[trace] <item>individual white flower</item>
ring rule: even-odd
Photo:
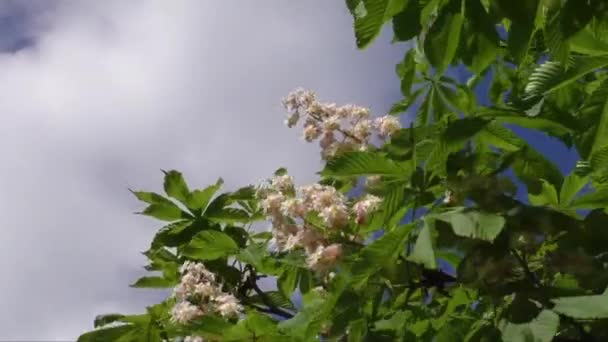
[[[382,200],[378,197],[373,195],[366,195],[364,198],[353,205],[353,210],[356,216],[356,220],[357,224],[364,224],[369,214],[374,211],[377,210]]]
[[[312,253],[307,257],[307,264],[309,268],[319,273],[323,273],[330,269],[342,256],[343,253],[341,244],[333,244],[326,247],[320,246]]]
[[[281,208],[283,215],[294,217],[300,217],[305,216],[307,212],[307,208],[302,199],[298,198],[289,198],[282,203]]]
[[[321,135],[322,131],[318,124],[314,123],[309,123],[304,126],[303,134],[303,138],[308,142],[311,142],[316,139]]]
[[[288,96],[282,100],[283,106],[290,112],[303,110],[309,107],[315,100],[316,96],[314,92],[306,90],[302,88],[298,88],[288,94]]]
[[[206,282],[202,282],[195,285],[194,289],[194,293],[198,294],[204,298],[208,297],[212,297],[217,293],[217,289],[213,284]]]
[[[281,192],[288,192],[293,190],[294,188],[293,178],[290,176],[286,174],[282,175],[278,175],[272,178],[272,186],[277,190]]]
[[[340,119],[341,118],[336,115],[332,115],[327,118],[323,121],[323,127],[325,131],[332,131],[336,130],[340,128]]]
[[[284,251],[288,251],[292,250],[297,247],[301,244],[302,237],[303,236],[299,233],[293,235],[289,235],[282,249]]]
[[[330,228],[339,228],[343,227],[347,224],[348,220],[348,213],[346,207],[343,205],[338,204],[334,204],[325,208],[320,211],[319,215]]]
[[[216,310],[223,316],[226,317],[231,317],[239,314],[244,308],[239,304],[237,298],[230,294],[222,294],[224,295],[217,296],[214,300],[217,304]]]
[[[321,103],[320,102],[314,101],[306,108],[306,112],[310,115],[317,118],[322,117],[325,115],[325,110],[326,110],[325,106]]]
[[[335,143],[336,141],[334,134],[332,131],[325,131],[322,136],[320,141],[319,142],[320,147],[324,149],[326,149]]]
[[[309,254],[307,257],[306,262],[309,268],[311,269],[315,269],[321,258],[321,256],[323,252],[324,247],[322,246],[318,246],[314,252]]]
[[[353,106],[351,110],[351,116],[357,119],[364,119],[368,118],[370,113],[368,108],[357,106]]]
[[[281,193],[270,193],[262,202],[262,207],[268,215],[269,214],[275,214],[279,212],[282,204],[285,198],[284,197]]]
[[[201,317],[203,315],[203,311],[201,309],[187,301],[183,301],[176,304],[171,311],[171,319],[175,322],[182,324],[186,324],[197,318]]]
[[[355,137],[356,138],[360,141],[366,141],[369,137],[371,135],[372,123],[370,120],[366,119],[361,119],[363,120],[358,121],[353,128],[352,132]]]
[[[382,138],[390,136],[398,130],[401,129],[401,125],[397,117],[386,115],[375,120],[375,125],[379,131],[378,135]]]

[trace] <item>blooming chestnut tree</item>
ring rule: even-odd
[[[165,222],[144,254],[150,260],[145,268],[154,274],[138,279],[132,287],[174,289],[172,294],[140,315],[106,314],[94,319],[95,329],[80,336],[79,341],[572,341],[608,341],[608,55],[608,4],[600,0],[431,0],[348,0],[358,48],[368,47],[386,23],[392,23],[395,42],[408,42],[411,47],[396,68],[403,99],[393,105],[389,113],[373,113],[365,107],[321,102],[314,92],[298,88],[283,98],[287,127],[301,129],[305,142],[318,142],[324,164],[317,183],[299,186],[283,167],[263,182],[221,193],[222,179],[204,189],[190,189],[179,171],[165,171],[163,194],[135,190],[133,194],[147,205],[141,213]],[[533,131],[556,147],[575,149],[580,161],[566,168],[553,164],[558,158],[535,148],[535,141],[523,139],[520,133]],[[269,226],[267,230],[256,229],[261,222]]]

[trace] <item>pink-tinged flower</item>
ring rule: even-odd
[[[289,198],[282,203],[281,208],[282,213],[287,216],[296,217],[301,217],[305,216],[307,212],[307,208],[302,199],[298,198]]]
[[[372,124],[370,120],[366,119],[362,119],[355,124],[352,131],[353,135],[360,141],[366,141],[369,137],[371,134]]]
[[[336,140],[333,132],[331,131],[325,131],[322,136],[320,141],[319,142],[320,147],[324,149],[326,149],[336,142]]]
[[[183,301],[176,304],[171,311],[171,319],[175,322],[182,324],[186,324],[200,317],[204,314],[202,310],[196,306],[187,301]]]
[[[326,247],[320,246],[312,253],[308,255],[307,260],[307,264],[309,268],[317,272],[322,273],[326,272],[328,270],[342,257],[343,253],[342,246],[339,244],[333,244]]]
[[[204,298],[211,297],[215,296],[215,295],[218,291],[216,290],[218,290],[213,284],[205,282],[202,282],[194,286],[194,293],[199,295]]]
[[[321,135],[322,131],[318,124],[314,123],[309,123],[304,126],[303,134],[303,138],[308,142],[311,142],[316,139]]]
[[[288,192],[294,190],[294,186],[293,179],[292,177],[286,174],[282,175],[275,176],[272,180],[272,186],[277,190],[281,192]]]
[[[356,224],[364,224],[366,221],[369,214],[374,211],[377,210],[381,202],[380,198],[372,195],[368,195],[364,198],[353,205],[353,210],[356,216]]]
[[[267,214],[276,214],[280,212],[280,209],[283,202],[285,198],[284,197],[281,193],[271,193],[263,200],[261,204],[263,209],[264,209]]]
[[[230,294],[224,294],[215,298],[214,301],[217,304],[216,309],[222,316],[227,317],[232,317],[238,315],[244,308],[239,304],[237,298]]]
[[[384,138],[390,136],[398,130],[401,129],[401,125],[397,117],[387,115],[376,119],[375,124],[379,132],[379,136]]]
[[[329,227],[334,229],[343,227],[347,224],[348,220],[348,213],[346,208],[344,205],[334,204],[325,208],[320,211],[319,215]]]
[[[323,129],[326,131],[332,131],[336,130],[340,128],[340,118],[336,115],[332,115],[334,116],[330,116],[323,121]]]

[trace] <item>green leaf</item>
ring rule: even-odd
[[[555,303],[553,310],[554,311],[576,319],[604,319],[608,318],[608,293],[605,293],[601,295],[579,296],[559,298],[551,300]]]
[[[559,196],[559,201],[562,206],[568,206],[577,193],[588,183],[588,178],[584,176],[580,176],[573,172],[564,178],[564,182],[561,188]]]
[[[403,205],[406,188],[404,184],[396,184],[395,186],[391,186],[388,190],[382,201],[382,223],[386,224],[401,207]],[[393,228],[391,227],[387,227],[388,229]]]
[[[438,74],[443,73],[454,58],[459,43],[460,33],[464,17],[460,12],[449,10],[444,10],[432,25],[424,42],[424,51],[431,64],[436,68]]]
[[[123,336],[132,332],[137,328],[133,325],[121,325],[119,326],[99,329],[83,334],[78,337],[77,342],[96,342],[117,341]]]
[[[548,310],[543,310],[534,320],[528,323],[516,324],[508,322],[502,322],[500,329],[502,332],[502,340],[505,342],[551,342],[557,332],[559,325],[559,316],[553,312]]]
[[[593,158],[594,154],[599,151],[608,146],[608,78],[595,90],[584,104],[580,111],[580,116],[589,123],[589,139],[587,144],[580,153],[583,158],[587,157],[586,152],[589,151],[589,158]]]
[[[525,146],[525,147],[516,152],[516,157],[512,165],[515,175],[525,183],[526,183],[529,192],[536,193],[541,190],[541,183],[538,179],[544,179],[557,188],[561,188],[563,178],[560,171],[555,164],[544,157],[541,153],[529,146]]]
[[[273,306],[285,308],[290,310],[294,310],[296,309],[288,297],[285,296],[282,291],[269,291],[264,293],[264,296],[254,295],[249,298],[252,302],[266,305],[266,301],[270,302]]]
[[[363,16],[356,16],[354,25],[357,47],[361,49],[367,47],[378,35],[384,23],[398,13],[402,11],[406,2],[403,0],[362,0],[365,6],[366,14]]]
[[[443,136],[446,142],[462,142],[467,140],[474,136],[483,130],[488,124],[490,120],[480,117],[465,117],[465,118],[451,122],[446,129],[443,134]]]
[[[185,213],[178,207],[172,203],[170,204],[152,204],[139,213],[140,214],[153,217],[157,219],[170,222],[190,217]]]
[[[463,60],[470,68],[474,73],[479,74],[485,70],[489,65],[496,61],[497,56],[499,52],[499,38],[493,20],[483,7],[483,4],[478,0],[466,1],[467,10],[463,31],[461,35]]]
[[[366,319],[358,319],[351,322],[348,329],[349,332],[347,342],[361,342],[365,341],[365,336],[367,328]]]
[[[606,56],[582,56],[573,58],[571,62],[571,66],[566,70],[564,66],[558,62],[552,61],[548,61],[538,66],[530,76],[528,84],[526,85],[525,92],[528,96],[542,95],[546,95],[556,90],[564,87],[568,85],[594,70],[608,66],[608,55]]]
[[[535,19],[539,0],[498,0],[497,2],[506,15],[512,22],[509,28],[508,37],[508,42],[507,46],[508,50],[516,62],[520,62],[528,53],[529,48],[535,28]]]
[[[403,164],[398,164],[389,159],[383,154],[375,152],[349,152],[329,161],[321,173],[322,176],[347,177],[371,175],[382,175],[403,178],[409,177],[410,170],[403,167]]]
[[[424,225],[418,236],[414,246],[411,254],[408,259],[413,262],[419,263],[423,265],[429,269],[437,269],[437,263],[434,248],[434,239],[432,235],[431,229],[435,230],[434,229],[433,224],[427,219],[424,220]]]
[[[529,117],[510,110],[493,108],[489,108],[479,112],[478,116],[484,118],[492,118],[496,123],[503,124],[513,124],[524,128],[538,130],[557,137],[561,137],[572,133],[572,129],[556,121],[550,119],[538,117]]]
[[[94,321],[94,327],[97,328],[111,323],[119,320],[124,317],[126,316],[122,314],[113,313],[115,314],[108,314],[100,315],[96,316],[95,320]]]
[[[194,335],[198,334],[202,335],[209,334],[213,335],[217,337],[221,337],[224,332],[233,327],[233,325],[218,317],[211,315],[205,315],[200,318],[192,322],[192,323],[188,332]]]
[[[134,288],[168,288],[172,287],[177,284],[177,281],[164,278],[165,277],[151,276],[147,276],[139,279],[134,283],[130,286]]]
[[[209,208],[205,215],[206,218],[212,221],[222,223],[227,223],[231,224],[234,223],[247,223],[259,217],[251,217],[244,211],[240,209],[228,207],[220,209],[212,208],[214,209]]]
[[[492,242],[501,232],[505,225],[505,220],[502,216],[477,210],[464,208],[460,208],[456,210],[435,215],[434,217],[451,225],[453,230],[456,235],[464,237],[483,240]]]
[[[583,29],[570,38],[569,42],[572,51],[592,56],[603,55],[608,54],[608,42],[602,40],[597,37],[588,29]]]
[[[149,192],[137,191],[130,190],[136,197],[138,199],[149,204],[154,204],[170,206],[175,204],[170,200],[158,194],[153,192]]]
[[[172,169],[171,171],[162,171],[165,175],[164,182],[164,189],[167,194],[185,204],[187,202],[190,192],[186,183],[181,173]]]
[[[195,235],[190,243],[184,249],[182,253],[186,256],[196,259],[203,260],[212,260],[222,258],[237,253],[239,249],[237,243],[228,235],[222,232],[211,230],[206,230]]]
[[[551,205],[558,206],[558,197],[557,192],[554,186],[545,180],[541,179],[542,186],[541,187],[541,191],[537,194],[529,193],[528,196],[529,202],[533,205]]]
[[[573,199],[570,203],[568,207],[574,209],[587,209],[604,208],[608,208],[608,190],[602,190],[594,192],[587,193]]]
[[[405,249],[405,245],[410,232],[416,226],[413,224],[408,224],[403,226],[398,227],[382,236],[362,249],[360,253],[363,257],[370,267],[377,267],[377,265],[388,264],[392,264],[399,254]]]
[[[212,197],[221,187],[223,183],[223,179],[219,178],[215,185],[209,186],[202,190],[195,190],[190,193],[188,197],[187,204],[188,208],[192,210],[202,210],[206,208],[210,201]]]
[[[406,54],[402,62],[398,63],[396,67],[396,72],[399,77],[401,81],[401,90],[402,94],[406,97],[410,95],[410,91],[415,77],[416,69],[416,63],[414,57],[416,51],[410,48]]]
[[[415,120],[415,125],[417,127],[430,125],[433,120],[433,100],[435,97],[435,91],[434,87],[430,87],[422,103],[417,112]]]
[[[422,28],[420,24],[420,10],[418,0],[406,0],[407,5],[405,6],[404,10],[400,12],[393,17],[393,27],[394,37],[393,42],[402,41],[407,41],[413,38],[419,34]]]
[[[285,269],[278,279],[277,282],[279,288],[282,292],[284,296],[288,298],[292,295],[295,290],[297,286],[298,278],[299,275],[297,267],[286,267]]]
[[[235,325],[226,330],[223,335],[222,341],[280,341],[275,338],[270,337],[276,334],[277,327],[276,322],[267,316],[258,313],[254,311],[248,311],[245,319],[241,320]],[[264,338],[268,336],[268,340]],[[281,339],[282,342],[285,339]]]

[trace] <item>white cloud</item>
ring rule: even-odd
[[[404,48],[389,47],[387,36],[367,51],[355,51],[350,19],[343,2],[311,1],[301,2],[189,1],[96,1],[60,3],[31,15],[37,43],[16,53],[0,54],[0,154],[3,158],[0,176],[0,214],[3,232],[0,244],[0,266],[5,277],[0,287],[0,340],[67,340],[90,328],[95,314],[111,311],[136,312],[163,297],[153,291],[128,289],[127,285],[139,276],[145,260],[137,253],[146,249],[158,223],[130,213],[142,208],[127,191],[127,187],[160,190],[162,169],[181,169],[193,186],[204,186],[222,175],[230,188],[268,177],[279,166],[287,166],[300,183],[311,181],[319,167],[318,149],[299,140],[300,132],[285,128],[279,101],[290,89],[300,86],[316,89],[321,98],[341,103],[355,101],[382,113],[398,96],[398,87],[392,71]]]

